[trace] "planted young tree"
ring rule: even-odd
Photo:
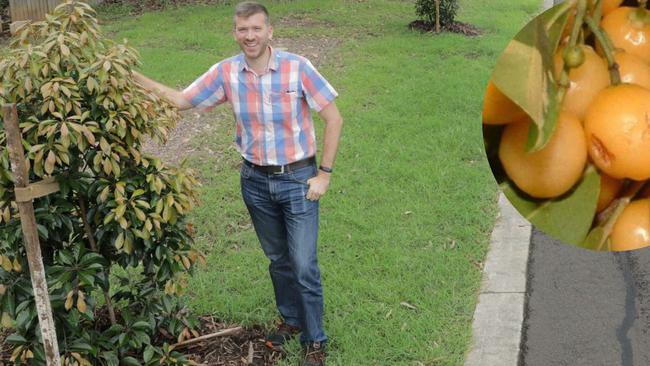
[[[436,27],[435,28],[438,33],[441,28],[450,27],[454,22],[458,6],[458,0],[416,0],[415,6],[417,15],[421,17],[431,25]]]
[[[12,41],[10,53],[0,61],[0,103],[16,103],[25,152],[31,182],[53,177],[59,185],[59,192],[33,201],[63,365],[161,365],[190,363],[168,345],[198,335],[193,329],[196,324],[178,298],[185,286],[186,277],[203,258],[195,248],[184,216],[196,202],[195,189],[198,183],[190,171],[183,167],[168,166],[157,158],[143,153],[142,144],[147,137],[163,142],[180,117],[174,108],[141,88],[132,79],[130,69],[138,64],[137,53],[125,43],[117,44],[102,37],[92,8],[82,2],[66,1],[43,21],[22,27]],[[2,325],[14,331],[5,341],[14,346],[12,361],[16,364],[44,365],[45,361],[18,214],[3,122],[0,118],[0,308]]]

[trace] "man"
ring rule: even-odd
[[[342,119],[334,101],[338,94],[306,59],[300,56],[275,50],[270,45],[273,33],[267,9],[258,3],[246,2],[238,4],[235,11],[233,37],[242,50],[241,54],[217,63],[182,92],[163,85],[134,72],[135,81],[174,104],[180,109],[199,108],[209,110],[218,104],[229,102],[232,107],[236,121],[236,147],[244,159],[241,169],[241,191],[261,245],[270,262],[269,269],[274,288],[276,305],[284,321],[267,338],[267,346],[275,350],[281,350],[284,343],[298,333],[305,352],[304,366],[323,365],[325,360],[324,346],[327,338],[323,330],[323,297],[316,251],[319,213],[319,200],[328,190],[342,126]],[[319,168],[315,164],[316,144],[310,108],[317,111],[325,123],[323,151]]]

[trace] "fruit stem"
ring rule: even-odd
[[[578,37],[580,31],[582,27],[583,21],[586,15],[587,5],[587,0],[579,0],[577,4],[576,15],[573,25],[569,40],[568,47],[575,47]]]
[[[610,74],[611,85],[617,85],[621,83],[621,79],[619,70],[619,67],[614,58],[614,48],[611,42],[603,30],[596,23],[592,17],[586,16],[584,20],[596,37],[601,46],[606,57]]]
[[[627,191],[626,194],[617,200],[604,211],[610,211],[613,206],[613,211],[603,227],[603,234],[599,242],[596,250],[601,251],[604,245],[609,237],[618,218],[626,207],[630,204],[631,201],[644,186],[649,181],[643,181],[639,182],[635,182]]]
[[[578,0],[576,14],[568,43],[567,49],[576,47],[578,39],[586,13],[587,4],[587,0]],[[559,86],[557,96],[558,105],[562,105],[564,97],[568,89],[570,81],[569,78],[569,66],[565,63],[562,71],[561,71],[558,83]]]
[[[594,6],[592,14],[593,19],[601,19],[602,17],[602,0],[597,0]]]

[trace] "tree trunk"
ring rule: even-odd
[[[441,26],[440,23],[440,0],[435,0],[436,12],[435,27],[435,31],[436,33],[440,33]]]

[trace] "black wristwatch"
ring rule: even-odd
[[[322,166],[321,164],[319,167],[319,170],[321,170],[327,173],[331,173],[333,172],[332,168]]]

